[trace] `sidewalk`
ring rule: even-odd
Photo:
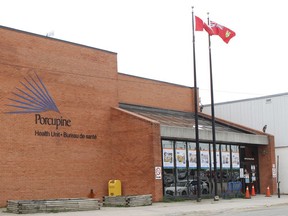
[[[204,199],[200,202],[193,200],[189,201],[173,202],[160,202],[154,203],[150,206],[132,207],[101,207],[100,210],[80,212],[62,212],[56,213],[55,216],[122,216],[175,216],[199,214],[208,214],[213,212],[230,211],[234,211],[242,209],[254,209],[273,206],[277,205],[281,205],[288,204],[288,195],[281,195],[280,199],[276,194],[270,197],[265,197],[265,195],[256,195],[250,199],[236,198],[228,200],[224,199],[220,199],[219,201],[215,201],[212,199]],[[11,216],[17,214],[8,213],[4,211],[7,209],[0,209],[0,216]],[[37,213],[35,214],[24,214],[31,216],[54,215],[53,213]]]

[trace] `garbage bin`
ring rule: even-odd
[[[121,181],[119,180],[109,180],[108,185],[108,192],[109,196],[120,196],[122,195],[121,188]]]

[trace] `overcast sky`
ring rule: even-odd
[[[214,99],[215,103],[281,93],[288,92],[287,77],[287,55],[288,45],[286,40],[287,36],[287,11],[285,1],[252,0],[233,1],[227,0],[71,0],[0,0],[0,25],[43,35],[54,31],[54,38],[86,45],[118,53],[118,72],[193,87],[194,83],[193,73],[192,18],[192,6],[194,6],[194,14],[207,22],[207,11],[211,20],[227,27],[236,32],[236,36],[230,40],[229,44],[224,43],[219,36],[211,36],[212,61],[214,92]],[[195,32],[197,79],[202,104],[210,104],[210,89],[208,43],[208,37],[206,32]]]

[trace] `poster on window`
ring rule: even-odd
[[[179,168],[185,168],[186,166],[186,150],[184,149],[176,149],[176,167]]]
[[[201,164],[201,168],[206,169],[210,167],[209,164],[209,151],[205,150],[207,151],[204,150],[203,151],[202,150],[200,154]]]
[[[196,151],[194,150],[189,150],[188,153],[189,167],[190,168],[197,168],[197,160]]]
[[[163,167],[166,168],[173,168],[174,166],[173,151],[173,149],[169,149],[171,148],[167,149],[163,149]]]
[[[240,164],[239,153],[237,152],[233,152],[232,155],[232,167],[235,169],[239,169],[240,168]]]
[[[223,151],[222,154],[222,168],[227,169],[231,168],[230,167],[230,152],[226,151]]]

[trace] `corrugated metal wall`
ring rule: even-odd
[[[280,183],[281,193],[288,193],[288,160],[286,159],[288,152],[288,93],[281,94],[268,96],[244,100],[235,101],[223,103],[215,104],[214,108],[216,117],[221,118],[233,122],[258,130],[262,131],[264,125],[267,125],[266,133],[272,134],[275,138],[276,158],[278,155],[280,160],[279,169],[280,177],[281,185]],[[205,106],[203,110],[204,113],[211,114],[211,106]]]

